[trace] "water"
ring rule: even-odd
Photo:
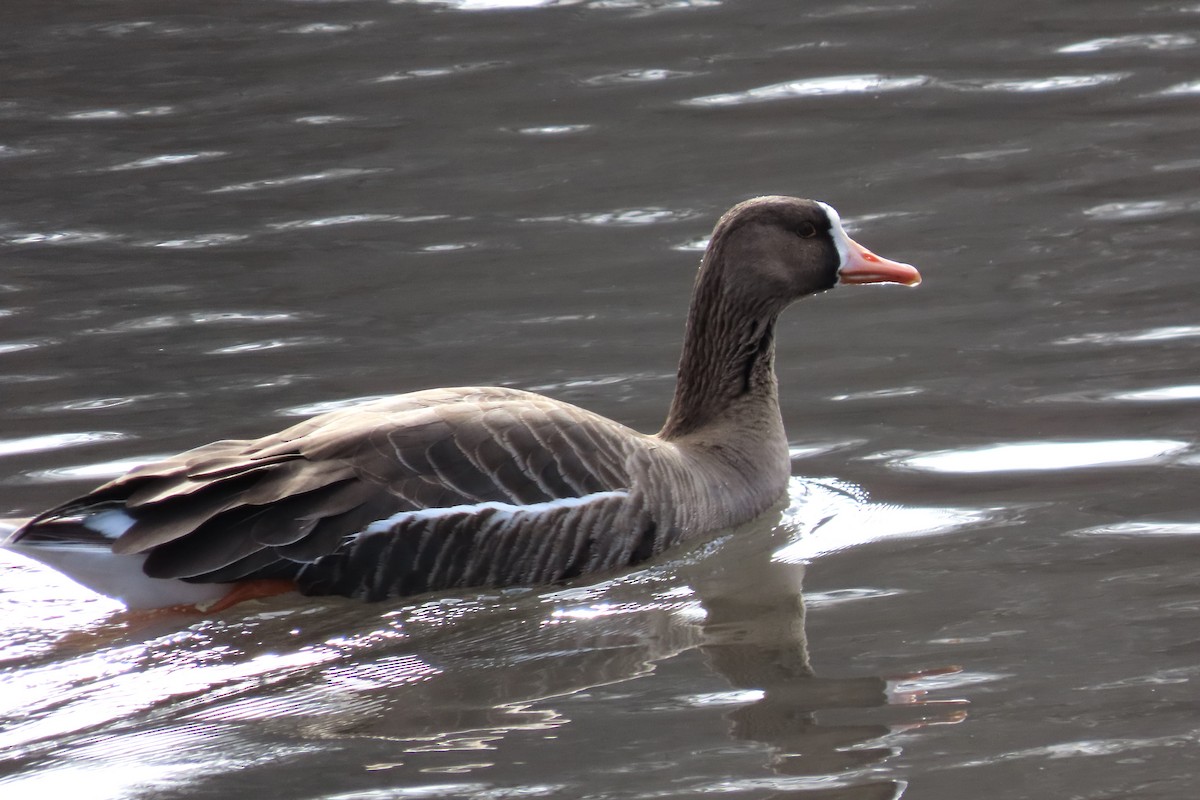
[[[922,268],[921,289],[841,290],[797,306],[780,325],[779,371],[797,478],[778,514],[629,574],[571,588],[429,597],[382,605],[284,599],[243,606],[207,621],[167,619],[121,628],[114,605],[7,555],[0,590],[0,788],[8,798],[69,790],[94,798],[281,796],[300,798],[466,797],[1029,798],[1191,798],[1200,764],[1197,714],[1200,520],[1193,493],[1199,464],[1195,229],[1200,202],[1200,7],[1194,3],[814,3],[698,0],[172,3],[138,1],[15,5],[0,15],[0,514],[28,514],[144,460],[220,437],[255,435],[352,399],[440,385],[495,384],[533,388],[653,431],[668,404],[691,276],[712,221],[738,199],[774,191],[829,200],[868,247]]]

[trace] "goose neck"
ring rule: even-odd
[[[777,385],[774,369],[774,332],[779,310],[772,307],[768,299],[757,302],[722,289],[720,272],[702,270],[690,308],[674,397],[660,437],[669,440],[723,430],[732,433],[768,429],[770,435],[783,436],[779,412]]]

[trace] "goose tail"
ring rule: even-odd
[[[0,518],[0,547],[27,559],[50,568],[89,590],[114,599],[131,609],[148,609],[179,605],[205,606],[223,597],[230,587],[223,584],[195,584],[176,579],[160,579],[147,576],[143,568],[145,555],[115,555],[106,536],[95,537],[95,530],[76,523],[64,521],[61,527],[87,530],[92,536],[72,536],[64,529],[61,536],[48,535],[24,536],[26,524],[31,520],[16,518]]]

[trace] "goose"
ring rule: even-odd
[[[695,279],[674,395],[661,431],[648,435],[578,407],[527,391],[493,387],[438,388],[407,393],[325,413],[260,439],[217,441],[133,470],[79,497],[11,526],[4,545],[133,610],[180,606],[215,612],[247,598],[288,591],[375,601],[442,590],[559,584],[589,574],[628,568],[688,539],[753,520],[785,495],[791,467],[773,366],[776,318],[794,300],[844,284],[920,283],[915,267],[877,256],[847,236],[837,211],[821,201],[767,195],[736,204],[716,223]]]

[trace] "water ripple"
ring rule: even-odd
[[[25,477],[38,482],[63,482],[84,481],[95,482],[108,480],[121,476],[142,465],[170,457],[173,453],[162,453],[155,455],[148,455],[73,466],[60,467],[27,473]]]
[[[37,341],[26,341],[0,342],[0,354],[19,352],[32,349],[50,344],[57,343],[56,340],[39,340]]]
[[[993,765],[1010,761],[1034,758],[1039,760],[1102,756],[1111,757],[1127,752],[1155,749],[1166,747],[1182,747],[1193,748],[1200,743],[1200,728],[1183,734],[1138,738],[1117,738],[1073,741],[1006,752],[993,756],[963,762],[956,766],[969,768]]]
[[[119,407],[145,401],[173,397],[180,399],[186,399],[187,395],[183,393],[147,393],[143,394],[91,398],[53,403],[22,409],[26,411],[34,410],[38,412],[81,411],[100,410]]]
[[[889,598],[905,594],[899,589],[885,589],[874,587],[852,587],[819,592],[812,592],[806,591],[804,595],[805,606],[810,609],[828,607],[846,603]]]
[[[125,434],[108,431],[90,431],[88,432],[52,434],[0,440],[0,456],[4,456],[61,449],[107,441],[121,440],[127,438]]]
[[[430,245],[419,248],[423,252],[449,252],[456,251],[478,247],[480,243],[474,242],[459,242],[455,243],[443,243]]]
[[[850,401],[909,396],[925,393],[925,388],[913,386],[903,386],[865,391],[831,396],[830,399],[836,401]]]
[[[1008,148],[973,151],[940,156],[939,160],[959,159],[969,161],[990,161],[999,159],[1007,156],[1024,154],[1030,152],[1031,148],[1025,147],[1018,148]]]
[[[528,135],[563,135],[581,132],[594,127],[589,124],[564,124],[562,125],[550,125],[521,128],[517,130],[517,133]]]
[[[450,215],[440,214],[433,214],[408,216],[391,214],[371,213],[358,213],[308,219],[291,220],[277,223],[270,223],[267,227],[276,230],[287,230],[379,222],[418,223],[451,219]]]
[[[687,252],[702,252],[706,250],[710,240],[709,237],[705,236],[679,243],[671,247],[672,250]]]
[[[617,9],[639,9],[647,11],[661,11],[678,9],[703,8],[721,5],[722,0],[594,0],[589,5],[596,8]]]
[[[472,72],[504,66],[506,62],[494,61],[469,62],[442,67],[435,67],[411,69],[401,72],[394,72],[372,79],[371,83],[384,83],[407,80],[418,78],[433,78]]]
[[[738,92],[705,96],[684,101],[685,105],[706,106],[726,106],[771,101],[799,97],[814,97],[884,92],[915,88],[929,85],[933,79],[923,75],[900,77],[894,77],[877,74],[861,74],[810,78],[769,85]]]
[[[1107,399],[1120,401],[1143,402],[1170,402],[1200,400],[1200,385],[1180,385],[1115,393],[1108,395]]]
[[[313,336],[296,336],[298,337],[281,338],[242,343],[206,351],[205,355],[224,355],[273,350],[290,347],[317,345],[333,343],[339,341],[337,338]]]
[[[411,2],[423,5],[434,5],[443,6],[462,11],[480,11],[514,9],[525,9],[569,6],[582,4],[586,0],[389,0],[393,3],[407,3]]]
[[[1187,95],[1200,93],[1200,81],[1193,81],[1174,85],[1162,91],[1161,94],[1166,95]]]
[[[655,207],[623,209],[601,212],[520,218],[520,222],[528,223],[537,222],[566,222],[591,225],[610,225],[625,226],[648,225],[684,220],[693,218],[698,214],[693,210],[683,209],[677,210]]]
[[[6,235],[0,238],[0,244],[7,245],[83,245],[112,240],[119,238],[114,234],[102,231],[70,230],[60,230],[58,231],[45,231],[25,232]]]
[[[977,79],[950,81],[942,85],[961,90],[1018,93],[1032,93],[1090,88],[1117,82],[1131,76],[1131,72],[1119,72],[1082,75],[1053,76],[1024,79]]]
[[[357,31],[375,24],[371,19],[357,22],[343,23],[312,23],[282,30],[285,33],[308,35],[315,34],[337,34]]]
[[[1200,385],[1177,385],[1122,391],[1080,391],[1049,395],[1041,399],[1048,402],[1099,402],[1104,403],[1113,402],[1154,403],[1185,402],[1200,400]]]
[[[180,249],[196,249],[222,246],[241,242],[251,238],[249,234],[241,234],[218,232],[216,233],[198,234],[193,236],[164,240],[137,242],[136,246]]]
[[[1198,42],[1194,37],[1182,34],[1160,33],[1158,34],[1134,34],[1093,39],[1058,48],[1056,52],[1066,54],[1091,53],[1107,50],[1130,49],[1166,50],[1190,47]]]
[[[642,372],[624,372],[619,374],[598,376],[586,378],[577,378],[528,386],[526,390],[540,393],[560,391],[585,387],[594,387],[607,386],[641,381],[666,379],[675,376],[664,373]]]
[[[1105,345],[1170,341],[1175,340],[1200,337],[1200,325],[1188,325],[1184,326],[1168,326],[1129,332],[1104,332],[1090,333],[1061,338],[1051,343],[1058,345],[1095,344]]]
[[[298,123],[312,125],[324,125],[351,121],[357,118],[349,115],[328,114],[322,115],[309,115],[298,117],[293,121]]]
[[[1200,536],[1200,522],[1140,521],[1142,522],[1128,522],[1097,526],[1076,531],[1074,535],[1125,536],[1135,536],[1139,537],[1150,536],[1175,537],[1182,536]]]
[[[1191,202],[1159,200],[1146,200],[1142,201],[1126,201],[1106,203],[1088,208],[1082,212],[1086,216],[1103,220],[1120,220],[1135,219],[1186,212],[1200,207],[1200,202]]]
[[[136,117],[155,117],[168,115],[174,113],[176,109],[172,106],[155,106],[130,110],[122,109],[95,109],[73,112],[66,114],[61,119],[81,121],[106,120],[121,120]]]
[[[179,314],[162,314],[128,320],[109,327],[86,330],[86,334],[109,334],[136,331],[146,331],[180,327],[186,325],[227,324],[258,324],[295,321],[301,319],[302,315],[288,312],[202,311]]]
[[[111,166],[103,169],[110,172],[142,169],[188,163],[201,160],[207,160],[227,155],[228,151],[202,151],[194,153],[166,154],[144,158]]]
[[[708,7],[720,5],[722,0],[388,0],[394,4],[411,3],[442,6],[460,11],[486,11],[531,9],[585,5],[592,8],[611,9],[638,9],[650,11]]]
[[[207,193],[218,193],[248,191],[263,189],[285,187],[306,183],[341,179],[385,172],[389,170],[382,168],[334,168],[318,172],[298,175],[264,179],[227,185],[211,190]]]
[[[280,413],[286,416],[300,416],[307,417],[351,408],[369,403],[386,399],[395,395],[389,394],[383,394],[340,399],[302,405],[282,409]]]
[[[692,77],[699,73],[666,69],[631,69],[619,72],[603,74],[586,79],[582,82],[587,85],[602,86],[665,80],[684,77]]]
[[[26,147],[16,147],[0,144],[0,159],[7,158],[14,158],[39,153],[39,149]]]
[[[822,556],[881,540],[941,535],[984,522],[994,517],[996,511],[989,509],[904,507],[866,501],[858,487],[833,481],[821,483],[792,477],[789,488],[790,505],[782,514],[781,524],[799,533],[797,540],[775,553],[772,560],[788,563],[805,563]]]
[[[941,473],[973,474],[1002,472],[1051,471],[1134,465],[1158,464],[1185,453],[1191,446],[1188,442],[1173,440],[1128,439],[1066,442],[1022,442],[921,453],[891,460],[890,464],[899,468]]]

